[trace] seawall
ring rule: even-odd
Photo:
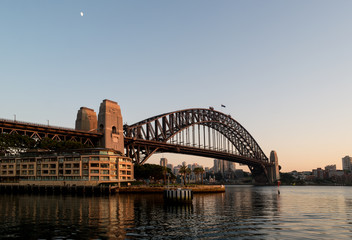
[[[166,186],[161,187],[143,186],[131,186],[129,187],[120,187],[119,190],[120,193],[163,193],[167,188]],[[191,186],[181,187],[184,189],[188,189],[192,190],[193,193],[218,193],[225,192],[225,186],[223,185],[200,185],[198,186]],[[176,189],[179,187],[171,187],[168,189]]]

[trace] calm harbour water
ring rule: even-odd
[[[36,195],[20,195],[4,194],[0,195],[0,239],[153,239],[346,239],[352,237],[352,187],[298,186],[281,186],[279,196],[276,187],[228,186],[225,193],[209,194],[195,194],[192,205],[179,206],[165,205],[161,194],[120,194],[100,197],[88,196]]]

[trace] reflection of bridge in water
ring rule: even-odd
[[[269,160],[255,140],[246,129],[229,115],[216,111],[212,108],[206,109],[189,109],[172,112],[155,116],[131,125],[122,126],[122,117],[120,107],[116,102],[104,100],[100,107],[98,118],[94,110],[82,107],[78,112],[75,129],[70,129],[58,127],[5,120],[0,120],[0,133],[16,133],[29,136],[33,138],[40,139],[45,137],[59,141],[67,140],[76,141],[96,147],[112,148],[121,152],[132,158],[136,164],[144,164],[154,153],[163,152],[178,153],[226,160],[247,165],[251,171],[254,178],[258,183],[272,182],[278,179],[278,165],[276,155],[273,151]]]

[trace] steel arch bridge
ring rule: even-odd
[[[171,112],[152,117],[134,124],[124,126],[124,138],[126,155],[130,157],[138,164],[144,164],[154,153],[161,152],[166,152],[186,154],[221,159],[248,165],[256,182],[260,183],[271,182],[269,174],[273,165],[268,159],[258,144],[246,129],[229,115],[216,111],[212,108],[207,109],[188,109]]]

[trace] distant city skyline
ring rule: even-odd
[[[77,1],[43,2],[18,0],[0,2],[0,25],[2,32],[0,43],[0,78],[2,84],[0,118],[10,119],[73,128],[78,109],[83,106],[97,110],[102,99],[110,99],[119,103],[125,123],[132,124],[152,116],[176,110],[196,107],[206,108],[210,106],[231,116],[248,130],[269,158],[270,150],[276,150],[282,172],[310,170],[334,164],[341,170],[341,159],[347,155],[352,155],[352,145],[349,137],[352,132],[350,104],[350,93],[352,89],[352,44],[351,16],[352,1],[258,1],[210,1],[206,0],[184,1]],[[165,155],[171,162],[180,159],[188,161],[189,157]],[[206,166],[206,162],[212,159],[193,160]]]

